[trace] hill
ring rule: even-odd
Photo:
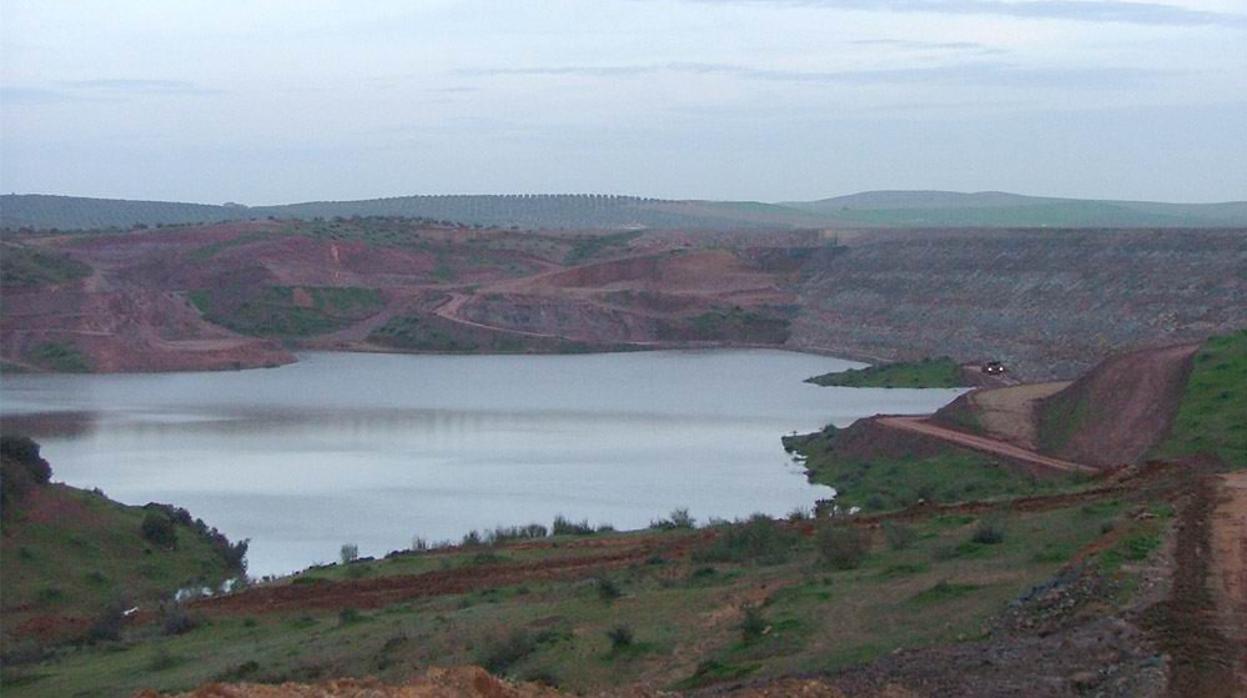
[[[3,509],[0,513],[0,588],[0,647],[8,658],[34,643],[115,636],[123,623],[122,610],[136,607],[149,614],[170,601],[177,590],[188,587],[219,587],[225,580],[245,574],[246,542],[234,544],[181,509],[165,505],[128,506],[110,500],[102,493],[51,482],[52,468],[40,455],[39,446],[25,437],[6,435],[0,438],[0,480],[3,484]]]
[[[271,218],[304,219],[364,216],[390,216],[446,221],[482,226],[567,229],[687,228],[694,229],[818,226],[822,217],[798,210],[769,204],[746,202],[678,201],[625,196],[587,195],[450,195],[412,196],[350,201],[321,201],[269,206],[211,205],[172,202],[137,201],[42,195],[7,195],[0,197],[0,227],[73,230],[78,229],[206,223]]]
[[[1037,197],[998,192],[963,193],[940,191],[874,191],[807,202],[787,202],[782,205],[824,216],[838,223],[903,227],[1153,227],[1204,227],[1237,226],[1247,224],[1247,201],[1210,204],[1183,204]]]
[[[161,371],[273,366],[294,361],[292,349],[494,353],[758,346],[786,347],[872,361],[915,361],[944,354],[957,363],[1003,360],[1012,374],[1028,379],[1076,376],[1119,347],[1197,341],[1247,325],[1247,287],[1237,277],[1247,237],[1236,230],[869,230],[842,236],[816,231],[754,228],[730,231],[518,231],[480,228],[401,217],[262,221],[57,235],[13,231],[0,245],[0,286],[5,297],[0,324],[0,370]],[[920,386],[933,377],[901,376],[894,366],[879,384]]]
[[[1210,227],[1247,226],[1247,202],[1199,204],[1086,200],[1034,197],[999,192],[879,191],[805,202],[768,203],[744,201],[675,200],[599,194],[490,195],[422,195],[347,201],[320,201],[251,207],[234,204],[215,205],[175,202],[139,201],[31,194],[0,196],[0,227],[73,230],[77,229],[188,224],[259,219],[272,217],[305,219],[362,216],[397,216],[487,226],[559,229],[662,229],[815,228],[833,226],[870,227]]]

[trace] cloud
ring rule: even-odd
[[[715,63],[673,62],[662,64],[648,64],[585,66],[576,65],[522,68],[499,68],[463,71],[467,74],[490,76],[569,76],[593,78],[637,77],[667,73],[699,75],[725,75],[754,80],[803,84],[916,84],[934,82],[981,85],[1030,87],[1047,86],[1100,89],[1122,87],[1140,83],[1165,74],[1161,71],[1133,68],[1093,67],[1089,68],[1041,67],[1027,67],[1001,62],[977,62],[928,67],[914,67],[825,71],[797,71]]]
[[[982,55],[998,55],[1008,53],[1003,49],[989,46],[981,43],[960,41],[948,42],[938,42],[914,40],[887,38],[849,40],[850,45],[894,48],[903,50],[926,51],[936,51],[954,53],[964,53]]]
[[[43,88],[36,88],[16,86],[0,86],[0,104],[10,105],[23,104],[42,104],[66,101],[72,98],[68,95],[59,91]]]
[[[1247,15],[1191,9],[1167,4],[1118,0],[817,0],[691,0],[703,3],[739,3],[818,7],[833,9],[909,13],[916,12],[957,15],[992,15],[1028,19],[1054,19],[1087,22],[1100,22],[1174,26],[1205,26],[1212,25],[1247,28]]]
[[[64,81],[57,83],[64,88],[88,91],[119,93],[152,94],[218,94],[220,90],[204,88],[190,81],[145,79],[92,79],[90,80]]]

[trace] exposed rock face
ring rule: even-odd
[[[969,364],[999,359],[1024,381],[1074,377],[1111,353],[1130,347],[1194,341],[1247,326],[1247,230],[993,230],[649,232],[632,234],[489,231],[386,219],[308,223],[266,221],[70,236],[16,234],[5,248],[40,251],[9,264],[0,323],[0,358],[18,368],[106,371],[171,370],[265,366],[294,360],[282,346],[391,351],[569,351],[718,346],[779,346],[867,360],[909,360],[945,355]],[[373,305],[322,309],[317,297],[332,287],[347,305],[367,296]]]
[[[1130,346],[1197,340],[1247,326],[1247,230],[1105,231],[1038,230],[1034,231],[913,231],[870,234],[835,252],[824,250],[807,261],[800,296],[801,314],[793,324],[792,346],[873,359],[906,360],[945,353],[959,360],[1000,359],[1028,379],[1072,378],[1112,352]]]

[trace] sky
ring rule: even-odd
[[[3,0],[0,4],[0,192],[256,204],[446,193],[616,193],[671,198],[809,200],[873,189],[1003,190],[1036,195],[1197,202],[1247,199],[1247,0],[405,0],[131,1]]]

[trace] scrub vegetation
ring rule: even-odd
[[[810,378],[805,381],[822,386],[892,388],[953,388],[967,386],[957,362],[947,357],[927,358],[917,362],[891,363],[819,375]]]

